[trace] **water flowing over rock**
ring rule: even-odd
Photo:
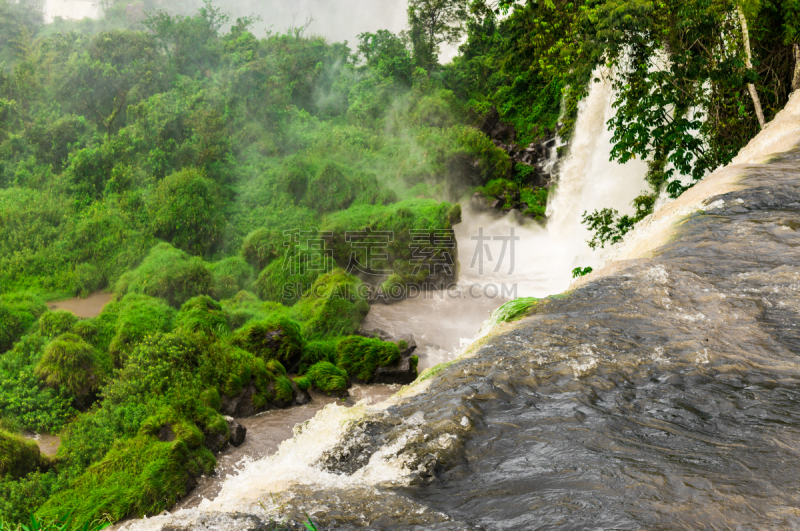
[[[800,524],[796,509],[800,480],[797,442],[800,438],[800,366],[796,361],[800,346],[800,148],[774,153],[800,141],[800,96],[795,96],[786,111],[750,145],[763,147],[742,154],[738,164],[717,172],[680,200],[657,211],[647,232],[632,236],[623,258],[577,283],[566,295],[540,300],[520,322],[502,324],[441,373],[411,386],[379,409],[327,407],[276,454],[227,482],[220,497],[197,510],[139,524],[144,527],[182,529],[221,528],[243,530],[242,513],[265,523],[271,517],[301,518],[306,511],[322,529],[574,529],[583,527],[625,529],[769,528],[790,530]]]

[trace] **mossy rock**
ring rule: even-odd
[[[13,434],[4,430],[0,430],[0,478],[7,476],[14,478],[20,478],[34,471],[41,471],[47,468],[48,462],[46,458],[42,456],[40,451],[36,443],[19,435]]]
[[[331,363],[326,361],[315,363],[305,375],[315,388],[323,392],[330,394],[340,394],[345,393],[349,385],[347,372]]]
[[[357,381],[368,383],[372,380],[376,369],[380,367],[385,367],[397,363],[400,359],[400,352],[397,344],[359,336],[352,336],[341,341],[337,348],[337,366],[345,370],[350,377]]]
[[[47,307],[41,299],[32,295],[24,294],[11,294],[0,296],[0,354],[12,348],[14,343],[23,337],[29,330],[37,319],[47,311]]]
[[[304,391],[308,391],[313,385],[309,377],[304,376],[300,376],[302,377],[297,377],[293,379],[294,382],[300,390]]]
[[[65,333],[69,332],[78,321],[78,318],[70,312],[63,310],[48,311],[39,319],[39,331],[43,337],[55,337]]]
[[[298,265],[296,269],[287,266],[284,260],[276,260],[271,263],[260,273],[256,283],[257,294],[262,300],[277,302],[291,307],[302,297],[303,293],[309,290],[314,282],[323,272],[332,268],[333,263],[325,256],[326,263],[317,265],[319,267],[309,268],[303,257],[289,256],[286,260],[295,260]]]
[[[335,270],[318,278],[309,293],[294,306],[294,313],[303,323],[303,332],[305,337],[312,340],[351,335],[358,331],[363,320],[369,311],[369,306],[365,297],[367,291],[360,280],[340,270]]]
[[[213,287],[213,276],[207,264],[199,258],[190,256],[166,243],[162,243],[153,247],[140,266],[122,276],[116,285],[115,292],[119,295],[138,293],[164,299],[173,307],[178,308],[192,297],[211,294]]]
[[[254,273],[253,269],[244,258],[236,256],[228,258],[212,264],[210,268],[213,278],[213,294],[216,299],[224,299],[232,297],[242,290],[250,288],[254,278]]]
[[[109,351],[115,366],[121,367],[132,350],[139,343],[146,337],[155,333],[172,331],[174,320],[177,312],[162,300],[142,294],[133,293],[125,296],[115,308],[117,312],[114,326],[115,332],[109,346]]]
[[[46,346],[43,354],[35,368],[36,375],[40,378],[49,386],[57,388],[67,392],[81,402],[88,396],[97,391],[104,382],[110,371],[110,363],[93,347],[76,334],[69,333],[60,336],[52,341]]]
[[[279,316],[249,323],[233,334],[232,343],[241,348],[266,360],[276,359],[287,367],[294,367],[301,357],[304,342],[299,325],[295,322],[287,318]]]
[[[175,320],[175,330],[212,337],[226,336],[230,331],[227,316],[223,310],[222,305],[207,296],[200,296],[189,300],[182,307]]]

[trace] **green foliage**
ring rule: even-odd
[[[130,293],[117,302],[113,303],[105,308],[101,317],[108,317],[113,324],[109,323],[109,327],[113,327],[114,333],[108,346],[108,350],[112,357],[115,366],[121,367],[132,349],[147,336],[159,332],[169,332],[172,328],[176,312],[162,300],[149,296],[136,293]]]
[[[204,255],[212,250],[220,237],[225,222],[220,210],[220,191],[215,183],[196,170],[188,169],[167,176],[159,183],[149,204],[154,233],[158,237],[171,243],[176,247],[195,255]]]
[[[39,319],[39,331],[42,336],[49,337],[55,337],[71,330],[73,326],[77,323],[78,319],[75,315],[70,312],[61,310],[55,311],[48,311]]]
[[[128,293],[140,293],[154,297],[166,299],[173,307],[178,308],[189,299],[199,295],[206,295],[211,292],[213,285],[213,277],[208,267],[201,259],[191,256],[165,243],[157,245],[153,248],[139,267],[123,276],[116,285],[116,294],[121,295]]]
[[[289,319],[281,316],[274,316],[263,320],[249,323],[234,333],[232,337],[233,344],[245,350],[266,360],[277,360],[285,366],[292,367],[299,361],[304,343],[299,324]]]
[[[337,394],[346,391],[348,384],[348,379],[347,372],[331,363],[326,361],[322,361],[313,365],[306,374],[307,379],[312,383],[313,387],[323,392]]]
[[[8,350],[30,329],[33,324],[47,309],[41,300],[35,296],[24,293],[0,295],[0,354]]]
[[[301,376],[293,379],[294,382],[300,390],[305,391],[309,390],[312,386],[312,382],[309,378],[305,376]]]
[[[579,268],[575,268],[572,272],[572,276],[573,278],[577,278],[585,276],[593,272],[593,268],[589,267],[583,268],[577,267]]]
[[[262,270],[274,260],[282,255],[282,249],[283,235],[271,230],[262,228],[255,231],[248,235],[245,239],[242,246],[242,255],[247,262],[256,270],[260,272]],[[300,192],[298,188],[297,194],[301,196],[305,193],[305,184]]]
[[[17,478],[24,476],[34,471],[47,468],[47,460],[42,457],[38,447],[34,441],[24,439],[22,436],[10,433],[4,430],[0,430],[0,478],[8,475]]]
[[[56,338],[47,345],[41,358],[36,366],[35,373],[49,386],[64,390],[81,402],[90,394],[96,392],[104,382],[109,372],[110,366],[108,360],[80,337],[74,334],[68,333]]]
[[[505,304],[493,313],[493,317],[498,323],[515,321],[523,317],[528,313],[530,309],[534,307],[539,303],[539,299],[533,298],[519,298]]]
[[[337,347],[337,366],[345,370],[354,380],[368,383],[372,380],[375,370],[379,367],[389,366],[400,360],[400,353],[397,344],[389,342],[384,342],[378,339],[367,338],[359,336],[354,336],[342,340]]]
[[[228,317],[229,326],[231,330],[236,330],[240,328],[250,321],[264,319],[268,313],[264,311],[262,303],[258,297],[252,293],[245,291],[241,291],[231,298],[221,301],[221,303]]]
[[[210,268],[213,276],[213,294],[216,299],[226,299],[232,297],[243,290],[249,289],[253,283],[254,275],[253,269],[243,257],[234,256],[215,263],[211,264]]]
[[[621,242],[624,237],[633,227],[640,220],[635,217],[626,215],[620,216],[618,210],[606,208],[590,214],[587,212],[584,213],[582,222],[593,232],[593,237],[588,243],[592,249],[603,248],[606,243],[613,244]]]

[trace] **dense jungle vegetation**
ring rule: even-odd
[[[612,75],[618,91],[615,158],[646,157],[652,169],[633,218],[609,210],[586,216],[599,232],[595,244],[615,241],[648,212],[661,191],[676,195],[733,156],[760,128],[750,84],[767,120],[783,107],[796,80],[799,1],[666,0],[525,1],[410,0],[408,30],[399,36],[383,30],[362,34],[357,43],[331,43],[302,27],[256,36],[253,17],[233,21],[210,2],[182,12],[173,3],[137,2],[143,16],[131,16],[126,3],[106,1],[102,20],[44,22],[34,2],[0,0],[0,309],[0,519],[6,522],[50,521],[71,513],[75,527],[158,513],[185,494],[198,474],[213,472],[216,462],[208,443],[231,437],[221,410],[224,402],[248,392],[253,407],[286,407],[297,392],[310,388],[341,394],[351,380],[369,382],[377,368],[397,362],[402,345],[355,336],[370,305],[360,289],[366,279],[345,273],[351,250],[344,235],[349,231],[394,231],[395,240],[373,269],[395,271],[383,284],[427,280],[410,266],[409,230],[448,230],[461,219],[458,201],[478,188],[524,189],[542,209],[548,193],[528,187],[532,169],[515,163],[479,129],[483,117],[496,107],[503,121],[514,126],[520,145],[540,139],[562,122],[561,137],[570,138],[578,104],[596,75]],[[48,311],[46,302],[100,291],[113,291],[115,298],[98,317],[80,320],[67,312]],[[314,264],[310,250],[287,244],[286,234],[324,235],[330,253]],[[44,457],[22,432],[59,433],[63,442],[55,458]],[[440,46],[461,41],[460,55],[449,65],[438,64]],[[313,294],[284,291],[285,283],[314,284]],[[302,266],[292,276],[286,265],[295,258]]]

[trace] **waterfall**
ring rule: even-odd
[[[504,287],[516,297],[543,297],[563,292],[572,282],[572,270],[577,267],[602,267],[610,249],[592,251],[586,242],[592,237],[581,221],[583,213],[609,207],[626,214],[633,214],[632,200],[648,188],[644,180],[648,168],[644,161],[634,160],[623,165],[610,161],[612,133],[606,123],[614,117],[612,82],[608,73],[598,70],[587,97],[580,103],[575,131],[568,156],[561,166],[559,182],[549,201],[547,227],[532,223],[520,226],[514,213],[499,219],[493,214],[473,212],[468,205],[464,208],[463,222],[455,228],[461,267],[456,299],[440,294],[387,306],[373,306],[364,326],[365,330],[377,328],[393,334],[412,333],[418,342],[421,369],[452,359],[461,348],[471,343],[489,314],[510,298],[501,296]],[[515,262],[511,273],[507,248],[506,262],[495,272],[497,259],[503,252],[503,241],[484,242],[472,239],[482,235],[508,237],[512,229],[520,239],[515,246]],[[482,272],[476,253],[495,258],[495,263],[484,263]],[[482,290],[487,286],[499,286],[497,297],[488,297]],[[474,286],[482,286],[473,298]],[[488,252],[478,246],[488,245]]]

